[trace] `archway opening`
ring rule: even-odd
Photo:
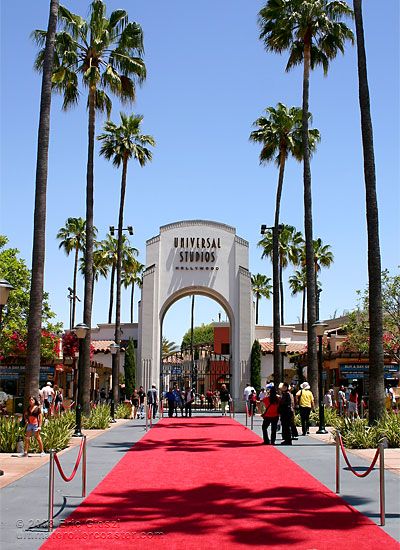
[[[161,341],[160,390],[164,394],[170,389],[175,389],[184,396],[190,388],[194,399],[193,406],[194,410],[213,411],[219,410],[219,392],[223,383],[230,389],[231,383],[231,368],[232,328],[228,312],[219,301],[208,296],[202,291],[191,293],[178,297],[165,308],[161,320]]]

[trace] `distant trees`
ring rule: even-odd
[[[262,297],[268,299],[270,298],[272,286],[271,285],[271,278],[261,274],[251,275],[252,290],[254,295],[256,299],[256,317],[255,321],[258,325],[259,311],[259,302]]]
[[[214,342],[214,328],[212,324],[203,324],[200,326],[193,328],[193,346],[206,345],[213,346]],[[191,331],[190,329],[184,334],[181,345],[181,350],[189,350],[191,342]]]

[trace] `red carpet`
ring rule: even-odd
[[[276,448],[262,445],[259,437],[230,418],[164,419],[152,428],[140,442],[135,445],[68,519],[63,528],[58,528],[42,547],[46,550],[64,548],[123,548],[144,547],[159,549],[230,549],[256,547],[331,550],[335,548],[350,548],[375,549],[381,545],[386,550],[399,549],[398,543],[377,526],[346,503],[286,457]]]

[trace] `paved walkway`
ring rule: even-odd
[[[0,454],[1,468],[6,474],[0,477],[1,531],[1,547],[8,550],[19,549],[37,549],[47,537],[46,524],[48,513],[48,457],[18,458],[9,454]],[[87,495],[91,492],[130,447],[145,434],[145,421],[120,420],[105,431],[86,431],[88,444]],[[331,442],[330,436],[323,436],[312,433],[307,437],[301,437],[291,446],[280,447],[279,450],[335,492],[335,446]],[[341,465],[341,497],[379,525],[379,468],[375,467],[373,472],[365,478],[360,479],[353,475],[342,460]],[[390,449],[385,451],[386,473],[386,525],[382,528],[395,539],[400,541],[400,449]],[[71,483],[64,483],[56,472],[54,517],[55,526],[59,525],[82,501],[80,494],[81,487],[80,470]],[[71,472],[76,460],[79,439],[72,439],[70,448],[59,453],[61,463],[67,475]],[[350,461],[358,471],[364,470],[370,465],[375,450],[349,451]],[[255,417],[253,431],[261,436],[261,417]],[[245,425],[245,416],[237,413],[236,420]]]

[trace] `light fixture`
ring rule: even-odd
[[[120,348],[120,346],[114,342],[110,344],[109,348],[112,355],[115,355]]]
[[[89,328],[85,323],[81,323],[77,325],[76,325],[73,330],[78,338],[79,339],[84,339]]]
[[[6,280],[1,278],[0,283],[0,306],[2,306],[6,305],[8,300],[10,291],[14,289],[14,287]]]
[[[328,325],[329,324],[322,322],[324,321],[318,321],[314,323],[313,326],[315,329],[317,337],[318,336],[323,336],[326,328]]]

